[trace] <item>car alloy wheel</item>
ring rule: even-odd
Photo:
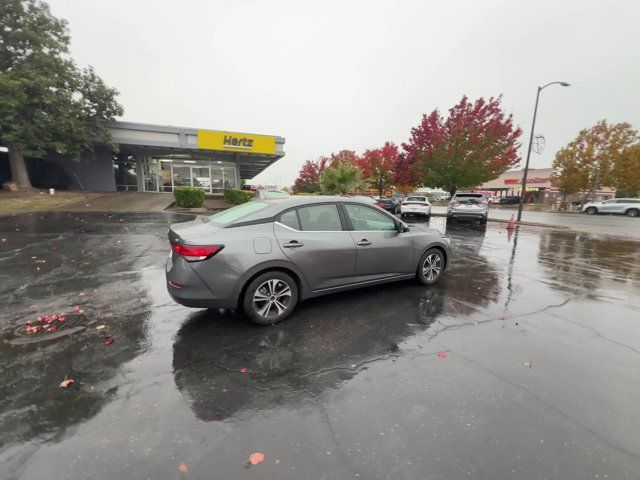
[[[589,215],[593,215],[597,213],[597,209],[594,207],[590,207],[586,209],[586,213]]]
[[[432,248],[422,255],[418,268],[417,277],[423,284],[428,285],[436,283],[444,270],[445,264],[443,253],[438,248]]]
[[[261,275],[252,281],[246,290],[243,303],[244,309],[247,315],[256,323],[263,325],[268,325],[276,323],[282,320],[292,313],[298,301],[298,290],[296,282],[288,275],[283,272],[277,271],[273,271]]]
[[[637,217],[639,214],[639,210],[635,209],[631,209],[626,212],[627,216],[632,217]]]

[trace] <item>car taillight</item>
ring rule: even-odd
[[[193,262],[205,260],[215,255],[223,249],[224,245],[208,245],[202,246],[188,245],[184,245],[176,243],[171,243],[173,251],[177,254],[183,257],[186,261]]]

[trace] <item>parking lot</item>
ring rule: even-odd
[[[487,478],[541,479],[640,478],[640,369],[640,243],[634,238],[610,237],[566,229],[523,227],[509,234],[503,224],[446,226],[444,218],[432,218],[431,226],[448,233],[454,248],[453,266],[433,288],[409,281],[322,297],[304,302],[289,320],[271,327],[258,327],[236,313],[186,309],[174,303],[166,292],[164,274],[167,223],[191,218],[187,215],[155,213],[110,214],[61,212],[0,217],[0,327],[4,341],[0,345],[0,477],[10,479],[222,478],[343,479]],[[24,322],[63,312],[73,315],[75,328],[62,328],[37,338],[24,334]],[[252,466],[246,460],[254,453],[264,453],[264,461]],[[65,389],[59,386],[65,378],[74,380]]]

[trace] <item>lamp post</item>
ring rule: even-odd
[[[564,87],[570,86],[571,85],[565,82],[555,81],[556,82],[551,82],[541,87],[537,87],[537,92],[535,104],[532,124],[526,159],[525,167],[522,179],[520,200],[518,209],[517,222],[521,221],[522,212],[527,180],[532,143],[534,135],[538,104],[539,102],[540,92],[545,88],[551,85],[558,84]]]

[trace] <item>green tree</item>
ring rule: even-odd
[[[116,102],[117,91],[105,85],[91,67],[83,69],[78,68],[69,56],[69,37],[66,22],[51,15],[47,4],[39,0],[1,0],[0,5],[0,101],[0,144],[7,146],[13,181],[21,188],[32,188],[24,160],[25,155],[42,159],[47,153],[54,153],[80,160],[83,155],[92,154],[93,146],[92,139],[101,139],[115,151],[117,149],[104,125],[104,121],[111,120],[123,114],[123,108]]]
[[[367,189],[370,183],[362,178],[362,171],[356,166],[352,164],[346,163],[329,167],[323,172],[320,178],[320,184],[321,192],[325,194],[336,195],[345,195],[360,190]]]
[[[624,193],[623,197],[636,196],[640,195],[640,143],[636,143],[626,148],[616,160],[613,169],[614,186],[618,189],[618,193]]]
[[[617,187],[624,184],[623,174],[616,174],[616,165],[625,150],[638,141],[638,132],[634,130],[630,124],[625,122],[609,125],[605,120],[601,120],[593,127],[580,131],[577,137],[557,153],[553,163],[554,171],[552,178],[552,184],[566,193],[584,192],[583,201],[596,190],[602,186]]]

